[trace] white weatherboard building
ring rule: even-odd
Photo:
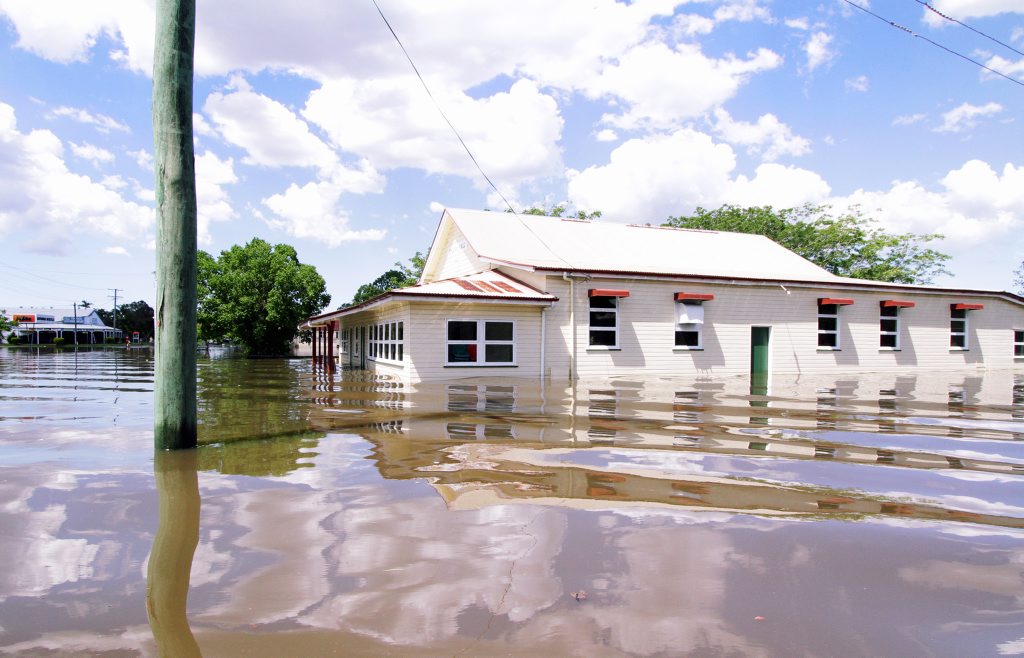
[[[504,213],[451,209],[444,211],[418,285],[392,291],[367,302],[310,318],[304,327],[314,329],[320,354],[336,356],[343,367],[366,368],[414,382],[482,376],[567,379],[578,377],[828,373],[833,372],[880,372],[904,369],[943,370],[1024,367],[1024,298],[1013,293],[885,283],[836,276],[760,235],[617,224]]]
[[[44,308],[0,307],[0,312],[10,320],[17,322],[10,333],[19,337],[28,343],[41,344],[51,344],[57,338],[63,338],[69,343],[77,341],[78,344],[103,344],[106,339],[121,339],[122,330],[106,326],[95,309],[78,307],[58,308]]]

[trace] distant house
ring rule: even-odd
[[[20,337],[24,342],[39,344],[52,344],[55,338],[65,338],[68,343],[74,342],[76,332],[78,344],[103,344],[107,338],[121,339],[122,330],[106,326],[95,310],[90,308],[10,308],[0,308],[4,316],[17,323],[10,333]]]
[[[901,369],[974,369],[1024,366],[1024,298],[1013,293],[885,283],[836,276],[763,236],[450,209],[443,212],[418,285],[392,291],[367,302],[310,318],[304,326],[314,329],[318,352],[336,357],[343,367],[370,369],[412,382],[482,376],[571,379],[579,377],[705,375],[890,371]]]

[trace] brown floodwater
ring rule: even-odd
[[[777,378],[754,395],[746,378],[619,379],[568,384],[488,379],[413,386],[359,372],[323,373],[308,360],[242,360],[223,353],[201,356],[199,368],[200,449],[172,454],[152,451],[153,360],[149,350],[43,351],[1,348],[0,358],[0,653],[12,655],[318,656],[322,655],[573,656],[743,655],[788,656],[983,656],[1024,654],[1024,371]]]

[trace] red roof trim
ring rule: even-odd
[[[902,300],[884,300],[880,302],[881,307],[890,307],[909,308],[913,308],[916,306],[916,302],[912,301]]]
[[[973,303],[958,303],[954,304],[951,304],[951,308],[955,310],[981,310],[984,308],[984,304]]]
[[[617,289],[589,289],[588,293],[588,297],[629,297],[631,293],[627,290]]]
[[[691,293],[683,292],[676,292],[674,296],[675,301],[693,300],[696,301],[710,301],[714,299],[714,294]]]
[[[818,301],[819,305],[836,305],[840,306],[849,305],[853,305],[855,301],[851,298],[832,298],[826,297],[824,298],[819,298]]]

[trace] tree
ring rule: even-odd
[[[130,336],[134,332],[139,332],[141,341],[146,342],[154,336],[154,309],[143,300],[133,302],[120,305],[117,310],[118,316],[119,328],[123,330],[125,334]],[[112,326],[114,312],[103,309],[97,309],[96,313],[108,326]]]
[[[17,325],[17,322],[11,320],[2,312],[0,312],[0,334],[10,331],[13,327]]]
[[[1020,294],[1024,295],[1024,262],[1022,262],[1019,268],[1014,272],[1015,276],[1015,282],[1014,282],[1017,287]]]
[[[352,304],[357,304],[396,289],[418,284],[425,262],[425,258],[420,251],[409,259],[410,267],[395,261],[394,268],[387,271],[370,283],[361,285],[353,297]]]
[[[235,245],[215,259],[201,250],[197,259],[197,284],[198,296],[197,321],[200,338],[204,340],[230,340],[239,344],[250,355],[282,355],[287,353],[291,342],[298,333],[298,323],[320,312],[330,301],[325,282],[313,266],[300,263],[294,248],[286,244],[271,245],[257,237],[244,246]]]
[[[534,206],[521,211],[519,214],[541,216],[558,217],[560,218],[564,216],[567,209],[566,204],[554,204],[550,208]],[[575,219],[586,220],[599,219],[602,215],[602,211],[597,211],[587,212],[583,210],[577,210],[576,213],[568,216]],[[505,213],[511,213],[512,209],[506,209]]]
[[[85,300],[81,300],[78,305],[84,309],[88,309],[91,308],[92,304],[91,302]]]
[[[940,234],[889,233],[877,227],[875,220],[864,216],[856,206],[837,218],[831,215],[827,206],[806,205],[798,208],[775,210],[769,206],[744,208],[727,205],[711,211],[698,207],[692,216],[670,217],[662,226],[759,234],[769,238],[836,275],[856,278],[890,282],[928,284],[936,275],[949,274],[943,265],[951,256],[926,247],[928,243],[943,238]]]

